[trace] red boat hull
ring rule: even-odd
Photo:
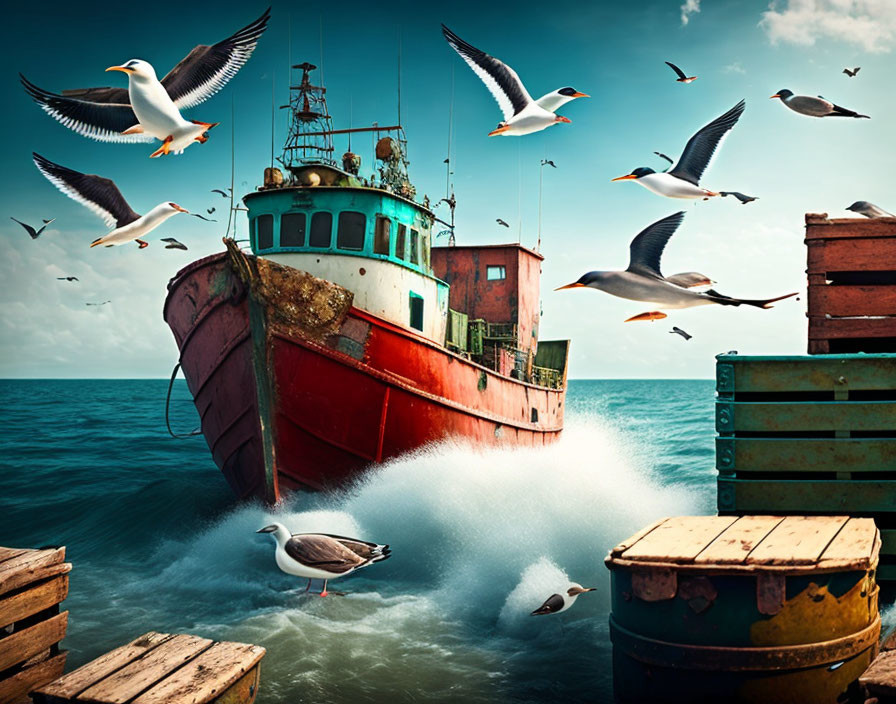
[[[248,256],[231,250],[190,264],[171,280],[164,314],[180,349],[182,369],[195,402],[212,456],[236,494],[276,502],[282,492],[298,488],[318,490],[343,485],[367,467],[448,437],[459,437],[478,444],[542,445],[557,439],[563,424],[564,390],[535,386],[496,373],[407,330],[351,306],[351,293],[302,272]]]

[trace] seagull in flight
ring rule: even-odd
[[[62,192],[83,205],[102,218],[107,226],[115,228],[108,234],[93,241],[89,247],[102,245],[113,246],[135,241],[142,250],[149,244],[141,238],[176,214],[190,212],[172,202],[162,202],[143,215],[138,214],[130,207],[113,181],[96,175],[87,175],[59,165],[34,152],[34,163],[44,176]]]
[[[102,302],[96,303],[88,302],[84,304],[87,306],[100,306],[105,305],[111,303],[111,300],[107,300]]]
[[[685,331],[679,327],[673,326],[672,330],[669,330],[670,334],[677,334],[681,336],[685,341],[692,339],[693,336],[689,334]]]
[[[612,181],[633,180],[656,194],[671,198],[690,199],[707,199],[721,194],[699,187],[699,181],[723,138],[735,125],[745,109],[745,101],[741,100],[731,109],[702,128],[689,139],[676,165],[666,172],[658,173],[648,167],[640,167],[633,170],[630,174],[612,179]]]
[[[570,583],[565,591],[560,593],[556,593],[547,598],[542,605],[531,613],[531,615],[544,615],[557,614],[567,610],[574,604],[579,595],[597,590],[594,588],[584,588],[580,585],[576,583]]]
[[[188,247],[174,238],[161,238],[160,242],[165,242],[166,244],[165,249],[177,249],[187,251]]]
[[[870,119],[870,117],[836,105],[821,96],[816,97],[800,95],[796,95],[788,89],[781,89],[771,96],[770,99],[779,98],[784,105],[797,113],[811,117],[846,117]]]
[[[862,215],[868,218],[891,218],[896,216],[867,201],[856,201],[845,209]]]
[[[547,165],[549,165],[554,168],[557,168],[556,164],[551,160],[544,159],[540,162],[542,166]]]
[[[21,225],[28,233],[32,239],[37,239],[43,232],[49,224],[53,222],[55,218],[47,220],[43,219],[43,226],[36,230],[35,228],[27,224],[12,217],[9,218]]]
[[[57,280],[64,281],[73,282],[77,282],[80,280],[76,277],[72,276],[68,276],[66,277],[57,277]]]
[[[770,308],[772,303],[798,294],[792,293],[768,299],[739,299],[723,295],[712,289],[698,292],[668,280],[660,271],[660,262],[664,247],[683,221],[684,211],[666,217],[648,226],[633,239],[630,245],[630,262],[626,271],[590,271],[574,282],[555,290],[585,287],[593,288],[624,299],[646,302],[654,304],[657,309],[629,320],[652,320],[667,317],[660,310],[679,309],[711,304],[730,306],[748,305],[761,308]]]
[[[692,76],[688,77],[679,67],[672,63],[668,61],[664,62],[676,73],[678,77],[675,81],[686,84],[690,83],[697,79],[697,76]]]
[[[722,197],[733,196],[743,204],[749,203],[758,199],[758,197],[749,196],[739,192],[727,192],[723,191],[719,193]]]
[[[224,199],[230,198],[230,195],[224,191],[220,189],[212,189],[211,192],[220,194]],[[230,190],[228,187],[228,191]]]
[[[850,77],[855,77],[860,70],[861,67],[855,67],[854,69],[850,70],[849,68],[845,68],[842,72],[843,73]]]
[[[207,213],[210,215],[214,213],[216,209],[217,208],[213,207],[207,209]]]
[[[82,135],[98,141],[147,143],[159,140],[163,145],[150,155],[156,157],[172,153],[179,154],[195,142],[204,143],[208,140],[207,131],[219,124],[184,119],[180,111],[200,104],[221,90],[250,58],[270,18],[270,7],[261,17],[229,37],[211,46],[198,45],[160,81],[153,66],[145,60],[132,59],[120,65],[110,66],[106,71],[120,71],[128,75],[128,88],[95,88],[64,91],[60,94],[54,94],[38,87],[20,74],[21,81],[26,91],[42,109],[59,122]]]
[[[497,218],[496,220],[497,224],[504,226],[509,228],[509,224],[501,218]]]
[[[197,213],[189,213],[193,216],[208,222],[217,222],[217,220],[208,218]]]
[[[540,131],[555,124],[571,122],[568,118],[554,114],[556,110],[572,100],[589,96],[571,87],[564,87],[546,94],[537,100],[533,100],[516,72],[506,64],[467,43],[442,24],[443,35],[453,49],[457,52],[484,83],[498,103],[504,118],[488,136],[520,136]]]

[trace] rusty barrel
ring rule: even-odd
[[[662,519],[616,546],[605,560],[611,572],[612,611],[610,621],[616,699],[621,702],[702,701],[833,704],[852,687],[876,654],[880,625],[875,574],[881,538],[873,520],[843,516],[688,516]]]

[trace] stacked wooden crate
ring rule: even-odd
[[[863,352],[896,352],[896,218],[865,219],[861,218],[828,219],[826,214],[806,214],[806,230],[808,289],[808,353],[815,354]]]
[[[717,356],[716,461],[718,472],[718,510],[721,515],[766,514],[845,514],[875,518],[882,535],[880,580],[896,580],[896,354],[769,357],[730,355]]]
[[[58,648],[66,632],[68,612],[59,613],[59,604],[67,597],[69,564],[64,562],[65,547],[35,550],[0,547],[0,704],[29,702],[27,694],[34,688],[52,680],[62,674],[67,654]]]

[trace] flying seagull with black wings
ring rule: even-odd
[[[686,84],[692,82],[697,79],[697,76],[692,76],[688,77],[679,67],[669,61],[664,62],[676,73],[678,77],[676,81]]]
[[[816,97],[801,95],[796,95],[788,89],[781,89],[771,96],[770,99],[779,98],[784,105],[794,112],[811,117],[845,117],[870,119],[870,117],[839,106],[820,96]]]
[[[37,229],[27,224],[12,217],[9,218],[13,220],[22,226],[28,233],[32,239],[37,239],[43,232],[49,224],[53,222],[55,218],[47,220],[43,220],[44,225]]]
[[[702,128],[689,139],[676,165],[666,172],[658,173],[650,167],[640,167],[633,170],[630,174],[612,179],[614,181],[633,180],[656,194],[671,198],[690,199],[706,199],[710,197],[719,196],[719,192],[707,190],[699,186],[699,181],[723,138],[735,125],[745,109],[745,101],[742,100],[731,109]]]
[[[187,251],[188,247],[174,238],[161,238],[160,241],[166,243],[165,249],[177,249]]]
[[[21,81],[28,94],[53,118],[82,135],[99,141],[114,142],[162,142],[162,146],[150,156],[155,157],[171,153],[179,154],[195,142],[207,142],[207,131],[218,124],[184,119],[180,111],[200,104],[221,90],[250,58],[270,18],[270,7],[261,17],[229,37],[213,45],[198,45],[160,81],[152,65],[144,60],[132,59],[122,64],[109,67],[106,71],[120,71],[128,74],[128,89],[111,87],[67,90],[60,95],[41,89],[20,74]]]
[[[860,70],[861,67],[856,67],[851,70],[848,68],[844,68],[843,73],[850,77],[855,77]]]

